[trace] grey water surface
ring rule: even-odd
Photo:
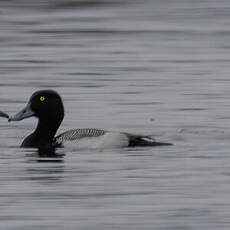
[[[39,89],[55,89],[62,95],[65,107],[65,118],[58,133],[74,128],[91,127],[111,130],[154,135],[157,140],[171,142],[173,146],[150,148],[131,148],[99,151],[95,150],[59,150],[60,157],[39,156],[35,149],[23,149],[19,148],[22,141],[35,127],[37,121],[33,118],[19,122],[9,123],[4,118],[0,118],[0,230],[78,229],[85,230],[93,229],[98,230],[122,229],[129,230],[193,230],[230,229],[230,16],[230,2],[226,0],[215,1],[209,0],[141,0],[109,0],[76,1],[66,0],[51,1],[13,0],[0,2],[0,110],[13,114],[23,107],[32,93]]]

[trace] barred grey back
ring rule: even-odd
[[[87,137],[97,137],[105,134],[106,132],[107,131],[96,129],[89,128],[85,128],[83,129],[76,129],[67,131],[61,134],[56,137],[55,137],[54,141],[56,144],[60,144],[65,141],[69,141],[74,140],[76,141],[82,138]]]

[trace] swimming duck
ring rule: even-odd
[[[25,108],[16,114],[8,117],[8,121],[19,121],[31,117],[38,117],[38,123],[34,132],[25,138],[20,147],[33,147],[37,148],[64,147],[69,146],[79,148],[116,148],[123,147],[146,146],[151,146],[172,145],[168,143],[157,142],[150,136],[136,135],[123,132],[114,132],[91,128],[75,129],[67,131],[55,137],[55,135],[64,117],[64,108],[62,100],[60,96],[56,91],[50,90],[42,90],[34,92]],[[8,116],[7,114],[1,114],[4,116]]]

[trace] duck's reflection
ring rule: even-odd
[[[46,162],[46,161],[50,162],[50,160],[53,162],[60,162],[60,161],[62,162],[64,158],[65,154],[59,151],[58,152],[56,148],[39,148],[37,151],[38,158],[37,161],[40,162]]]
[[[26,154],[28,162],[30,161],[45,162],[63,162],[64,160],[65,153],[59,149],[53,148],[43,148],[35,149],[37,148],[33,148],[29,149],[25,149]]]
[[[63,178],[64,168],[64,155],[66,154],[56,151],[56,149],[45,149],[41,148],[33,151],[31,151],[26,154],[27,158],[26,162],[28,166],[26,170],[29,175],[28,179],[34,181],[38,181],[41,183],[51,183],[58,182]]]

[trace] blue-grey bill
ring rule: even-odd
[[[0,117],[10,118],[9,117],[9,115],[4,112],[0,111]]]
[[[8,120],[9,122],[12,121],[18,121],[34,116],[34,112],[31,109],[30,104],[27,104],[27,106],[19,112],[16,114],[11,116],[10,115]]]

